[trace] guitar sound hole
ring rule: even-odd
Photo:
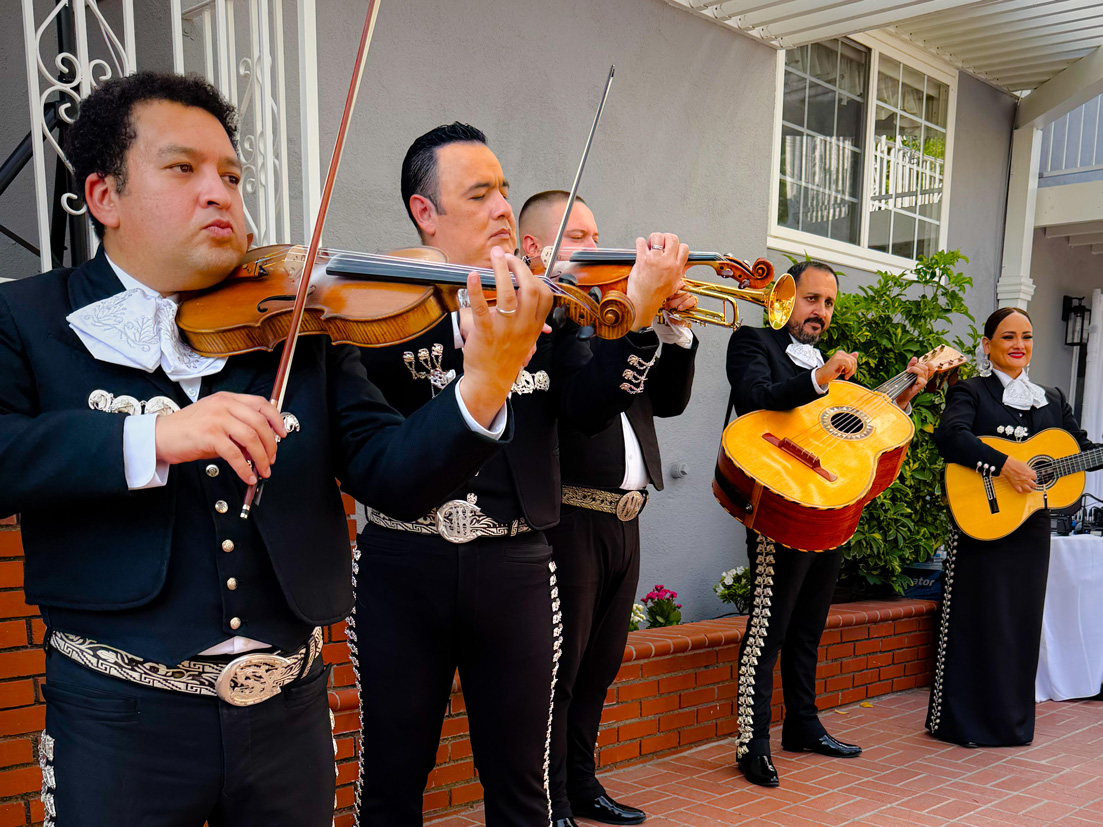
[[[850,435],[860,433],[864,428],[864,424],[860,418],[856,415],[848,412],[836,412],[831,417],[831,425],[837,430],[844,434]]]
[[[844,440],[856,440],[868,437],[874,430],[868,416],[855,407],[847,406],[831,407],[821,413],[820,422],[823,428],[831,435]]]

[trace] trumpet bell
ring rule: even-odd
[[[793,277],[786,272],[765,287],[755,289],[734,287],[686,278],[683,282],[685,291],[701,299],[712,299],[721,302],[721,310],[699,307],[686,311],[666,311],[665,315],[680,321],[721,326],[734,330],[740,326],[739,311],[735,301],[745,301],[760,305],[765,308],[770,326],[775,329],[783,328],[790,318],[795,302],[796,287]]]

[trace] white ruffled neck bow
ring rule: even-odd
[[[98,360],[143,370],[152,374],[160,365],[171,380],[179,382],[218,373],[226,363],[226,357],[203,357],[182,341],[175,320],[177,305],[173,299],[164,297],[127,274],[109,259],[109,263],[123,285],[124,291],[86,306],[68,315],[67,321],[89,351]]]
[[[1021,372],[1018,377],[1012,378],[1007,374],[993,367],[993,372],[1003,385],[1004,389],[1002,400],[1004,405],[1015,409],[1024,411],[1032,408],[1041,408],[1048,404],[1048,400],[1042,387],[1030,381],[1026,368]]]
[[[802,367],[810,369],[815,369],[820,367],[824,364],[824,360],[820,351],[812,345],[801,343],[793,339],[786,349],[787,354],[793,362]],[[790,333],[791,340],[793,338]]]

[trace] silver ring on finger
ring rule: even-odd
[[[495,305],[495,311],[504,316],[511,316],[518,312],[516,308],[507,311],[502,309],[501,306]]]
[[[651,249],[654,251],[658,251],[661,252],[665,250],[665,247],[662,245],[652,245]]]

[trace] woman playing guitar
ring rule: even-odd
[[[1030,743],[1034,735],[1034,695],[1050,547],[1049,511],[1042,507],[1009,534],[997,540],[977,540],[955,527],[947,544],[946,577],[935,675],[926,726],[935,737],[968,746],[1010,746]],[[981,375],[956,384],[947,393],[945,409],[934,440],[943,458],[980,473],[993,492],[1005,491],[1002,503],[1007,510],[1013,497],[1006,484],[1022,495],[1047,482],[1025,460],[1012,457],[980,439],[995,436],[1019,442],[1046,429],[1061,429],[1071,434],[1082,449],[1092,447],[1060,389],[1037,386],[1027,378],[1033,343],[1032,323],[1025,310],[1001,307],[985,321]],[[972,510],[989,512],[982,498]]]

